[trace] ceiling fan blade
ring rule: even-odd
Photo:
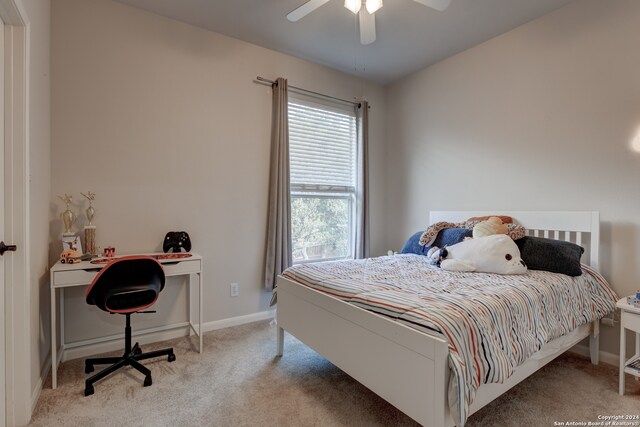
[[[451,0],[413,0],[416,1],[416,2],[426,6],[434,9],[438,11],[442,11],[446,10],[449,6],[451,2]]]
[[[375,19],[375,15],[370,13],[363,8],[359,13],[360,40],[362,45],[367,45],[373,43],[376,39]]]
[[[299,7],[287,14],[287,19],[292,22],[296,22],[297,21],[316,9],[327,3],[330,0],[310,0],[305,3]]]

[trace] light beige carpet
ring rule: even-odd
[[[85,375],[82,360],[66,362],[59,369],[59,388],[51,391],[49,379],[37,405],[31,426],[355,426],[417,426],[413,421],[294,338],[287,336],[283,359],[275,358],[275,328],[265,321],[251,324],[207,333],[204,338],[205,348],[203,355],[196,352],[195,338],[184,338],[142,347],[145,351],[170,346],[175,348],[177,360],[169,364],[164,358],[145,363],[152,370],[153,386],[142,387],[142,375],[128,368],[96,384],[94,396],[83,397]],[[627,396],[617,395],[618,383],[617,368],[606,365],[594,367],[585,359],[571,354],[562,356],[471,417],[467,426],[553,426],[555,421],[597,421],[597,415],[640,414],[640,383],[632,380],[627,381]]]

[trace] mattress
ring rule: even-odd
[[[283,272],[283,276],[297,283],[328,294],[359,307],[388,317],[419,330],[437,332],[445,337],[449,345],[449,365],[451,369],[449,388],[449,403],[454,420],[459,425],[463,425],[478,388],[482,383],[501,383],[511,375],[513,371],[547,343],[570,332],[578,327],[603,317],[614,309],[617,296],[600,274],[583,264],[583,275],[574,277],[542,271],[529,271],[525,274],[509,276],[485,273],[449,272],[430,265],[424,256],[408,254],[375,258],[296,265]]]

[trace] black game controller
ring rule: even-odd
[[[165,253],[172,252],[180,252],[183,247],[187,253],[191,250],[191,241],[189,236],[187,232],[182,231],[180,232],[168,232],[165,237],[163,244],[163,250]]]

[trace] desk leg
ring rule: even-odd
[[[193,320],[193,308],[192,299],[193,293],[192,288],[193,282],[192,278],[192,274],[187,275],[187,300],[188,320],[187,318],[189,324],[187,337],[190,337],[195,331]]]
[[[50,308],[51,326],[51,369],[52,385],[52,389],[57,389],[57,345],[56,322],[56,290],[52,286],[50,290],[51,294]]]
[[[640,357],[640,332],[637,332],[636,335],[636,356],[634,357]],[[640,381],[640,377],[633,377],[637,380],[635,381]]]
[[[277,329],[277,345],[276,356],[280,357],[283,356],[284,344],[284,329],[278,326]]]
[[[203,315],[203,274],[201,271],[198,275],[199,283],[199,321],[198,325],[199,345],[199,352],[202,353],[203,351],[203,337],[202,333]]]
[[[625,328],[621,324],[620,331],[620,357],[619,390],[619,394],[624,396],[625,388],[625,374],[624,370],[626,359],[625,361],[626,355],[626,339]],[[622,315],[624,317],[624,311]]]
[[[64,322],[65,318],[65,306],[64,308],[65,300],[65,288],[60,288],[60,307],[58,312],[60,319],[60,329],[59,333],[60,339],[60,348],[61,358],[63,357],[63,353],[65,348],[65,326]]]

